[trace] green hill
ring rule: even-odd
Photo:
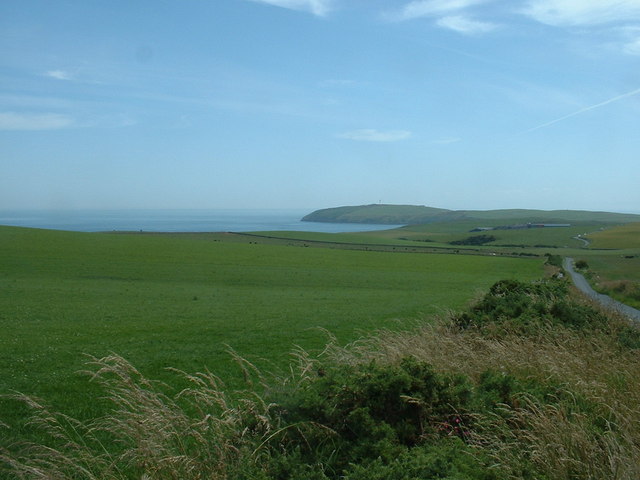
[[[372,204],[359,206],[346,206],[317,210],[303,217],[302,221],[313,222],[346,223],[362,223],[392,225],[399,225],[437,223],[445,223],[463,220],[502,220],[506,222],[523,222],[570,223],[583,222],[628,223],[640,221],[640,215],[605,212],[600,212],[569,210],[553,210],[549,211],[524,209],[480,210],[452,210],[423,206],[403,205]]]
[[[407,224],[427,223],[433,218],[451,212],[450,210],[423,206],[401,205],[372,204],[361,206],[347,206],[318,210],[304,217],[301,221],[314,222],[345,223],[396,224],[394,225]]]

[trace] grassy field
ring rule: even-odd
[[[282,232],[223,234],[79,233],[0,227],[0,394],[18,391],[41,397],[55,410],[89,422],[105,414],[103,430],[90,423],[68,425],[65,436],[50,435],[27,424],[29,410],[20,401],[0,399],[0,463],[17,461],[34,478],[195,478],[239,478],[361,479],[368,478],[453,478],[475,479],[542,478],[637,478],[638,371],[637,356],[640,334],[621,318],[604,316],[582,300],[568,297],[565,279],[526,285],[543,276],[544,252],[588,261],[593,282],[601,280],[601,271],[622,282],[638,281],[640,249],[633,247],[637,232],[589,224],[569,229],[538,229],[491,232],[502,236],[487,246],[453,248],[444,240],[467,237],[466,224],[447,232],[437,225],[353,234]],[[265,390],[256,384],[244,393],[231,391],[244,385],[241,369],[232,361],[227,345],[266,372],[287,368],[296,344],[317,354],[328,339],[322,327],[336,336],[327,354],[293,369],[285,382],[268,378]],[[167,366],[190,372],[211,370],[227,383],[220,387],[205,376],[197,377],[193,397],[173,396],[188,381]],[[86,367],[87,354],[103,358],[92,368],[104,370],[93,382],[77,371]],[[2,449],[18,439],[46,443],[43,450]],[[568,236],[598,231],[589,249],[583,242],[566,247]],[[145,377],[167,383],[170,389],[145,382],[123,358],[131,362]],[[44,476],[29,469],[44,458]],[[473,298],[477,302],[463,313],[445,314],[465,307]],[[121,469],[115,472],[104,459],[114,459]],[[439,243],[419,237],[441,234]],[[516,250],[537,256],[517,258]],[[106,394],[121,408],[114,412]],[[56,417],[43,412],[44,423]],[[86,475],[85,465],[99,474]],[[633,291],[619,293],[628,300]]]
[[[585,243],[575,237],[600,230],[611,225],[594,222],[556,228],[532,228],[505,230],[493,230],[485,232],[471,232],[478,227],[492,227],[505,224],[494,219],[487,221],[463,220],[457,222],[436,223],[408,226],[394,229],[366,232],[333,234],[309,232],[259,232],[279,238],[306,240],[315,242],[338,243],[350,243],[358,245],[383,245],[399,247],[434,248],[453,250],[477,250],[477,246],[467,247],[449,243],[480,235],[491,235],[496,239],[482,246],[484,250],[508,254],[521,247],[541,255],[550,249],[581,249]]]
[[[103,390],[94,394],[110,397],[115,405],[98,422],[70,423],[58,414],[36,408],[30,412],[41,427],[40,445],[0,452],[0,478],[85,480],[174,479],[251,480],[350,480],[440,478],[467,480],[547,479],[551,480],[598,479],[636,480],[640,474],[640,447],[637,440],[640,421],[640,391],[637,380],[640,370],[640,331],[620,317],[607,314],[572,295],[565,280],[555,279],[531,284],[512,280],[497,282],[467,310],[416,325],[406,331],[381,331],[343,349],[333,344],[322,357],[304,357],[286,378],[266,378],[266,383],[232,395],[206,373],[192,376],[191,391],[172,395],[138,374],[134,367],[114,354],[95,361],[91,368]]]
[[[102,407],[85,378],[77,374],[86,359],[85,354],[101,356],[114,352],[124,356],[149,377],[165,380],[175,377],[164,370],[169,366],[193,372],[207,367],[232,383],[241,375],[227,353],[227,344],[265,370],[287,366],[294,345],[317,350],[325,344],[327,336],[316,327],[327,329],[344,344],[378,328],[398,326],[417,318],[459,308],[497,280],[505,278],[533,279],[542,275],[542,259],[523,259],[356,251],[259,243],[259,239],[223,234],[93,234],[0,227],[0,253],[0,392],[18,391],[42,397],[61,410],[82,418],[96,414]],[[9,401],[0,402],[0,418],[13,424],[24,412]]]
[[[579,256],[588,263],[589,268],[587,274],[588,279],[595,289],[635,308],[640,310],[640,249],[626,250],[622,253],[616,250],[614,254],[593,254]]]
[[[640,223],[631,223],[610,228],[600,229],[589,234],[585,237],[591,242],[589,250],[581,253],[580,257],[587,261],[589,268],[587,276],[595,289],[640,310]]]
[[[485,222],[471,221],[465,221],[448,226],[444,224],[438,224],[406,227],[399,230],[405,233],[401,237],[409,240],[420,241],[430,241],[440,243],[446,243],[465,239],[472,236],[483,235],[492,235],[496,240],[486,244],[487,247],[526,247],[549,248],[579,248],[584,244],[574,238],[576,236],[600,227],[599,224],[574,225],[570,227],[552,228],[541,228],[502,230],[493,230],[485,232],[470,232],[477,227],[493,227],[501,223],[496,221]]]
[[[459,220],[408,226],[380,231],[345,234],[335,234],[300,232],[269,232],[274,236],[304,245],[304,241],[316,246],[404,252],[442,252],[479,255],[506,256],[543,256],[547,254],[586,260],[591,267],[588,277],[596,289],[636,308],[640,308],[640,223],[620,225],[587,219],[582,212],[572,212],[580,219],[568,227],[493,230],[482,232],[471,232],[476,227],[493,227],[506,224],[504,218],[471,219],[465,218]],[[482,245],[451,245],[478,236],[490,236],[495,238]],[[517,224],[525,224],[528,218],[510,219]],[[511,215],[520,211],[499,211],[495,214]]]
[[[619,249],[626,249],[631,248],[640,249],[640,223],[632,223],[596,232],[588,235],[588,239],[591,241],[594,248]]]

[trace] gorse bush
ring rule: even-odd
[[[379,462],[392,462],[409,448],[436,441],[444,436],[464,437],[467,407],[471,397],[471,387],[465,376],[436,373],[430,365],[407,358],[398,365],[378,365],[374,362],[366,365],[340,366],[329,369],[294,392],[289,392],[286,399],[280,402],[284,409],[282,417],[290,423],[301,422],[312,422],[329,428],[333,433],[328,439],[325,446],[332,470],[338,472],[348,470],[349,464],[367,464],[375,460]],[[316,458],[319,451],[313,450],[308,453]]]
[[[559,281],[540,283],[527,283],[514,280],[504,280],[493,285],[485,296],[467,311],[454,317],[456,324],[463,328],[495,326],[502,325],[516,329],[523,333],[531,333],[543,326],[557,324],[577,330],[607,329],[609,322],[609,317],[597,309],[569,299],[567,285]]]
[[[471,395],[470,385],[463,376],[437,373],[430,365],[408,358],[397,365],[378,365],[374,362],[364,366],[346,366],[334,368],[300,390],[288,415],[292,418],[312,419],[328,426],[351,441],[357,442],[365,437],[373,435],[380,425],[385,424],[390,427],[394,438],[400,445],[413,446],[426,436],[435,435],[441,425],[448,422],[452,411],[462,410],[467,404]],[[354,415],[359,418],[357,422],[350,421]],[[367,430],[366,425],[371,425],[371,431]]]
[[[552,266],[559,268],[563,268],[563,264],[562,266],[563,261],[562,256],[548,253],[544,255],[547,259],[545,263]]]
[[[175,373],[190,383],[190,387],[171,395],[167,387],[148,380],[123,359],[114,355],[92,361],[91,377],[101,384],[113,406],[111,413],[88,424],[49,411],[33,399],[20,397],[33,411],[32,424],[48,434],[48,444],[17,446],[0,454],[6,478],[43,479],[140,479],[329,480],[426,479],[487,480],[532,479],[561,480],[589,478],[630,480],[640,478],[640,359],[636,350],[640,343],[639,331],[620,318],[608,316],[586,303],[572,299],[565,284],[558,282],[529,284],[510,280],[497,283],[466,312],[424,324],[408,332],[381,332],[343,348],[331,343],[319,358],[299,353],[297,366],[289,376],[265,378],[244,361],[246,374],[256,380],[252,389],[229,393],[214,375]]]
[[[524,335],[539,335],[548,328],[563,327],[588,335],[599,333],[615,339],[625,348],[640,349],[640,328],[616,317],[610,312],[604,312],[601,307],[571,297],[566,283],[556,280],[539,283],[529,283],[512,280],[504,280],[498,282],[491,287],[488,293],[466,311],[453,316],[453,322],[459,327],[465,329],[474,328],[493,334],[502,331],[509,331]]]
[[[477,459],[478,452],[474,452],[468,445],[458,438],[445,437],[435,444],[419,446],[403,452],[391,462],[386,462],[380,458],[365,464],[354,464],[342,478],[350,480],[391,480],[438,479],[459,479],[496,480],[501,478],[498,473],[483,466]]]
[[[588,263],[584,260],[580,259],[582,260],[577,260],[575,263],[575,267],[580,270],[584,270],[589,268],[589,267]]]
[[[400,479],[427,478],[491,479],[499,478],[484,465],[479,452],[475,452],[466,438],[474,421],[471,413],[473,388],[466,376],[439,373],[426,363],[407,358],[398,364],[379,365],[374,362],[368,364],[323,366],[301,386],[289,391],[278,391],[275,398],[282,409],[281,418],[288,424],[315,425],[315,433],[305,432],[305,437],[295,438],[300,431],[287,432],[287,440],[293,448],[272,456],[271,463],[263,466],[265,478],[363,479],[370,474],[374,478],[395,478]]]

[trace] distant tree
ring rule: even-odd
[[[470,245],[474,246],[483,245],[494,241],[497,239],[492,235],[478,235],[472,236],[466,238],[466,239],[449,242],[452,245]]]
[[[548,253],[544,254],[547,258],[547,264],[557,267],[562,268],[562,258],[561,256]]]
[[[579,269],[588,269],[589,267],[588,263],[584,260],[578,260],[575,264],[576,268]]]

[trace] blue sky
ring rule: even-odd
[[[350,204],[387,203],[417,204],[456,209],[530,208],[640,211],[640,0],[135,0],[5,0],[0,3],[0,209],[43,208],[319,208]]]

